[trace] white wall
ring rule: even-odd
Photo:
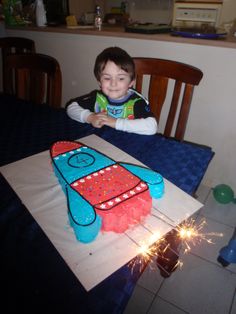
[[[231,22],[235,20],[236,20],[236,1],[234,0],[224,0],[222,9],[221,20],[222,23],[226,23]]]
[[[200,84],[195,90],[189,119],[186,132],[185,139],[191,141],[212,147],[216,154],[208,169],[203,181],[206,185],[213,186],[220,183],[227,183],[236,191],[236,164],[235,160],[236,152],[236,107],[235,103],[236,95],[236,49],[167,42],[122,38],[82,35],[21,31],[8,31],[9,35],[19,35],[34,39],[36,43],[36,48],[38,52],[49,54],[57,58],[61,65],[63,77],[63,101],[64,103],[71,98],[88,92],[94,88],[98,87],[93,75],[93,67],[96,55],[106,47],[116,45],[121,47],[127,51],[131,56],[139,56],[167,58],[191,64],[203,70],[204,76]]]

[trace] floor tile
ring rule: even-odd
[[[226,204],[221,204],[215,200],[212,193],[210,193],[208,197],[204,207],[200,210],[200,213],[206,217],[211,218],[221,223],[234,227],[236,226],[236,204],[232,203]]]
[[[194,314],[204,313],[205,314],[216,314],[229,313],[230,308],[236,285],[236,275],[220,267],[209,262],[207,262],[196,256],[187,253],[184,257],[184,263],[182,269],[177,269],[171,276],[171,277],[165,280],[158,294],[162,298],[181,309],[189,313]]]
[[[203,228],[198,232],[202,234],[202,236],[196,239],[196,245],[194,245],[194,241],[189,243],[191,247],[191,253],[195,254],[207,260],[217,264],[217,260],[220,251],[223,247],[228,245],[228,243],[231,238],[234,231],[234,228],[228,226],[217,222],[209,218],[205,220],[203,216],[199,216],[196,220],[195,225],[199,226],[205,221]],[[232,264],[227,267],[228,271],[229,270],[236,272],[236,264]],[[211,240],[212,244],[207,242]],[[199,239],[201,243],[197,243]]]
[[[155,295],[143,288],[137,285],[134,290],[132,297],[129,301],[129,302],[123,314],[146,314],[151,304],[154,299]]]
[[[160,272],[156,265],[155,260],[155,258],[151,260],[151,261],[146,268],[144,272],[140,278],[138,282],[138,286],[139,285],[153,293],[156,294],[164,280],[164,279],[160,274]]]
[[[165,314],[183,314],[188,313],[184,311],[169,303],[157,296],[154,301],[149,311],[148,310],[148,314],[158,314],[156,313]]]

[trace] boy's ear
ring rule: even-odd
[[[131,88],[135,86],[136,80],[135,79],[131,81],[129,85],[129,88]]]

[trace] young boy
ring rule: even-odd
[[[95,90],[88,94],[77,98],[69,102],[66,107],[68,116],[73,119],[82,123],[91,123],[95,128],[100,128],[105,125],[123,131],[136,133],[138,134],[151,135],[157,133],[157,122],[150,110],[148,101],[140,94],[132,88],[135,82],[135,66],[132,58],[125,51],[118,47],[110,47],[101,52],[96,59],[94,69],[94,73],[101,90]]]

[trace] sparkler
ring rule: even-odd
[[[133,272],[137,269],[141,273],[145,266],[146,265],[153,260],[153,258],[157,256],[158,252],[162,251],[161,250],[160,248],[162,244],[165,240],[165,238],[160,238],[160,234],[158,232],[151,235],[147,243],[138,243],[131,238],[130,238],[137,246],[137,257],[130,262],[129,266]],[[154,240],[154,245],[153,243]]]
[[[174,225],[174,221],[172,219],[161,213],[161,216],[155,215],[154,216],[163,221],[171,227],[175,235],[171,235],[171,244],[167,236],[161,238],[159,233],[152,233],[150,230],[148,231],[152,234],[146,243],[137,243],[133,240],[137,246],[137,251],[138,257],[132,260],[130,264],[131,269],[135,270],[138,265],[139,271],[143,269],[147,263],[151,262],[156,257],[155,265],[156,263],[161,270],[168,276],[170,275],[163,265],[159,261],[169,263],[172,256],[174,256],[173,267],[172,271],[178,267],[184,264],[178,260],[180,247],[183,247],[184,254],[190,251],[191,247],[201,243],[201,241],[205,241],[210,244],[213,244],[211,237],[216,236],[222,237],[224,235],[221,233],[214,233],[216,232],[204,233],[203,230],[204,226],[207,224],[205,219],[203,219],[198,223],[192,218],[184,222],[177,226]],[[148,228],[145,226],[146,230]],[[158,212],[160,211],[156,209]]]

